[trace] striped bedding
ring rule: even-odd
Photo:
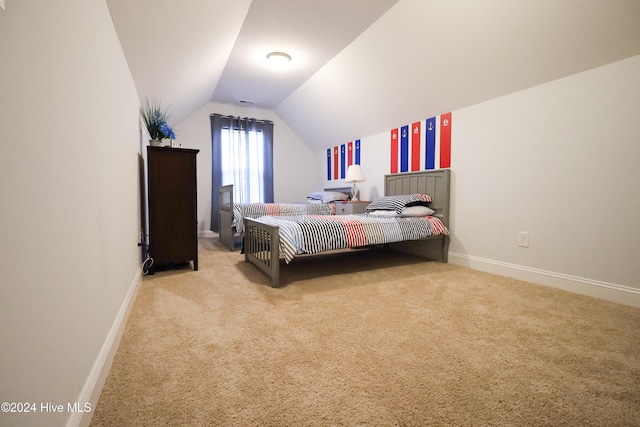
[[[280,252],[288,264],[297,254],[313,254],[332,250],[420,239],[438,235],[448,235],[448,230],[441,220],[433,216],[423,217],[382,217],[365,214],[355,215],[319,216],[309,215],[301,216],[273,217],[263,216],[255,220],[273,226],[279,226],[280,244]]]
[[[244,231],[244,225],[243,218],[258,218],[264,216],[289,216],[312,215],[335,215],[335,204],[331,202],[326,204],[302,203],[234,203],[233,208],[233,221],[232,226],[236,226],[236,231],[240,233]]]

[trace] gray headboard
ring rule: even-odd
[[[433,199],[430,208],[436,211],[434,215],[439,217],[448,228],[449,224],[450,183],[450,169],[434,170],[385,175],[385,195],[389,196],[396,195],[422,193],[426,193]]]

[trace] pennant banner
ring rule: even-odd
[[[398,128],[391,130],[391,154],[390,173],[398,173],[398,150],[399,146],[398,135]]]
[[[440,124],[440,168],[450,168],[451,144],[451,112],[441,115]]]
[[[340,178],[343,179],[345,178],[346,170],[346,148],[345,144],[342,144],[340,148],[340,163],[341,167]]]
[[[327,180],[332,180],[345,179],[348,167],[353,164],[360,164],[361,156],[361,147],[360,140],[357,140],[327,149]]]
[[[406,126],[401,127],[400,136],[400,172],[407,172],[409,169],[409,125],[404,125]]]
[[[412,123],[411,130],[411,171],[420,171],[420,164],[421,156],[420,158],[421,140],[421,122]]]
[[[426,138],[425,147],[425,169],[435,169],[435,161],[436,139],[436,116],[426,120],[425,125]]]
[[[391,130],[390,151],[390,173],[417,171],[422,169],[430,170],[438,168],[449,168],[451,161],[451,112],[438,116],[424,120],[424,129],[422,121]]]
[[[432,117],[423,122],[417,122],[390,130],[390,173],[394,173],[436,169],[451,168],[451,138],[452,112]],[[327,149],[327,180],[345,179],[348,167],[353,164],[361,164],[361,144],[359,139]]]

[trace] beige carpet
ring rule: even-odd
[[[266,276],[244,261],[238,251],[230,253],[214,240],[201,240],[200,271],[176,270],[145,277],[91,424],[95,426],[151,426],[172,425],[251,426],[625,426],[640,425],[640,310],[515,280],[381,250],[296,259],[282,270],[283,289],[270,289]]]

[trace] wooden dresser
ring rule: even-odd
[[[193,262],[193,269],[198,270],[197,207],[196,156],[199,150],[163,147],[149,147],[147,149],[149,237],[149,255],[154,261],[150,271],[152,273],[157,269],[169,268],[176,265]]]

